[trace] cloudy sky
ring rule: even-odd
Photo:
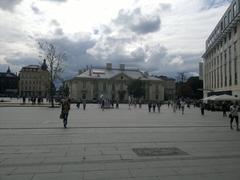
[[[205,41],[221,17],[231,1],[229,0],[113,0],[0,0],[0,71],[5,71],[9,65],[13,71],[18,71],[23,66],[31,64],[39,64],[40,61],[37,41],[47,41],[53,43],[59,51],[66,53],[68,59],[65,68],[65,77],[69,77],[77,74],[78,70],[87,66],[85,65],[104,66],[106,62],[112,62],[114,67],[123,62],[127,67],[136,67],[154,74],[159,74],[168,75],[174,77],[177,72],[190,72],[193,74],[198,74],[198,65],[205,48]]]

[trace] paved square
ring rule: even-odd
[[[94,104],[87,104],[87,111],[79,110],[73,104],[69,116],[68,128],[64,130],[62,122],[59,118],[60,108],[36,107],[0,107],[0,180],[11,179],[25,179],[27,180],[52,179],[103,180],[150,180],[209,179],[223,179],[240,180],[240,174],[239,170],[240,164],[240,133],[235,130],[229,130],[229,118],[224,118],[220,112],[206,112],[206,116],[201,116],[199,108],[186,109],[184,116],[179,112],[173,113],[172,109],[166,106],[162,106],[161,113],[148,113],[146,105],[140,109],[138,108],[129,110],[127,105],[120,105],[120,109],[114,109],[102,111]],[[138,148],[148,149],[153,148],[170,148],[175,147],[188,154],[177,155],[171,156],[167,155],[155,156],[139,156],[132,150]]]

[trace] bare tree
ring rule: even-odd
[[[185,82],[186,80],[186,75],[185,74],[187,73],[183,72],[179,72],[177,75],[177,81],[181,83]]]
[[[181,97],[182,97],[184,93],[183,94],[184,88],[184,82],[185,82],[187,78],[186,77],[186,73],[184,72],[181,72],[177,73],[176,80],[177,78],[177,95]]]
[[[48,68],[50,75],[50,87],[49,92],[51,104],[52,107],[54,107],[54,81],[59,79],[60,80],[62,79],[60,75],[63,73],[63,64],[66,59],[66,55],[65,53],[57,52],[56,47],[51,43],[44,41],[46,42],[38,42],[39,47],[40,51],[40,57],[43,59],[45,59],[48,66]]]

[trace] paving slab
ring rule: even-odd
[[[206,111],[206,115],[202,116],[198,108],[186,109],[184,116],[179,112],[173,113],[172,109],[165,106],[162,107],[161,113],[148,113],[146,104],[140,110],[139,108],[128,110],[128,105],[121,104],[119,109],[113,109],[102,112],[96,104],[87,104],[87,111],[79,110],[72,104],[69,116],[68,129],[63,129],[62,120],[59,119],[60,108],[37,107],[32,108],[28,107],[0,107],[0,180],[5,179],[29,179],[33,180],[58,179],[78,179],[131,180],[156,180],[167,179],[171,180],[202,179],[239,179],[240,173],[238,169],[240,166],[240,132],[229,129],[229,119],[222,116],[222,112],[212,112]],[[172,155],[175,153],[164,153],[160,156],[154,151],[155,156],[138,156],[134,150],[140,148],[148,150],[166,150],[173,147],[187,153],[182,155]],[[152,155],[148,151],[147,155]]]

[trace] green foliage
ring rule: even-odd
[[[128,85],[128,92],[131,96],[132,94],[134,98],[140,98],[144,96],[145,96],[145,83],[143,81],[139,80],[132,80],[134,81],[130,81],[130,83]]]

